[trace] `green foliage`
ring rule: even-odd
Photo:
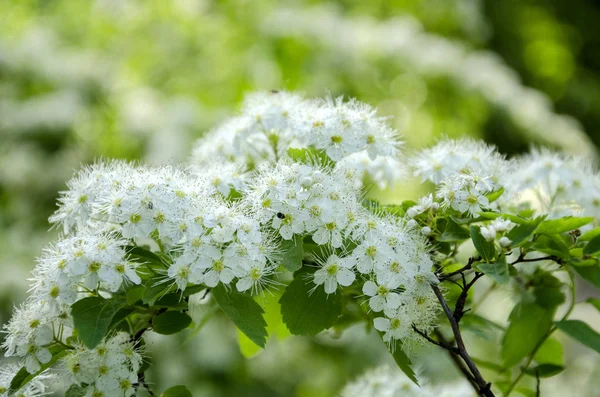
[[[548,220],[541,222],[538,226],[535,232],[539,234],[555,234],[567,232],[573,230],[590,223],[594,221],[594,217],[587,217],[581,218],[569,216],[563,218]]]
[[[181,331],[186,328],[190,325],[192,321],[191,317],[184,313],[179,312],[175,311],[167,311],[153,318],[152,323],[153,330],[157,333],[165,335],[169,335],[174,334]]]
[[[103,339],[106,335],[116,313],[124,306],[124,302],[114,299],[106,299],[99,297],[88,297],[75,302],[72,306],[72,314],[75,328],[78,332],[79,337],[86,346],[91,349],[95,348]]]
[[[302,267],[302,262],[304,255],[303,238],[298,236],[294,236],[294,238],[290,240],[283,240],[282,246],[281,259],[281,264],[289,271],[294,272],[298,270]]]
[[[495,246],[493,241],[487,241],[482,235],[479,226],[472,225],[470,228],[470,235],[472,240],[475,247],[482,259],[486,262],[490,262],[494,260],[495,256]]]
[[[534,234],[539,224],[543,221],[545,217],[539,217],[520,224],[512,229],[508,234],[507,232],[507,237],[511,242],[511,247],[515,248],[519,246],[528,241],[530,237]]]
[[[597,253],[600,252],[600,235],[598,235],[589,240],[589,241],[585,246],[583,249],[583,254],[586,255],[592,255]]]
[[[193,396],[186,386],[182,385],[178,385],[170,388],[164,391],[160,396],[163,397],[193,397]]]
[[[469,230],[464,227],[459,225],[455,221],[450,218],[448,218],[445,223],[442,233],[438,239],[438,241],[442,242],[446,242],[463,241],[469,238],[470,236]],[[441,227],[443,223],[440,219],[438,222],[438,226]]]
[[[490,277],[499,284],[506,284],[510,281],[509,268],[505,256],[501,255],[495,262],[491,263],[485,263],[477,265],[478,269]]]
[[[514,307],[509,317],[509,325],[503,338],[502,343],[502,356],[503,366],[507,368],[516,365],[525,357],[529,355],[534,351],[535,347],[544,337],[552,325],[552,318],[553,312],[547,310],[536,303],[529,303],[521,302]]]
[[[212,294],[222,309],[241,331],[250,339],[260,347],[265,347],[267,335],[267,324],[263,316],[264,311],[249,295],[227,290],[221,283],[217,287],[212,290]]]
[[[556,323],[556,327],[584,345],[600,353],[600,335],[585,323],[579,320],[564,320]]]
[[[280,300],[282,317],[284,322],[292,334],[299,335],[315,335],[324,330],[329,328],[335,324],[342,312],[341,296],[339,292],[327,295],[322,286],[317,287],[312,280],[312,272],[304,270],[295,273],[293,281],[287,287]]]
[[[39,371],[33,374],[29,374],[25,368],[26,367],[21,368],[13,378],[10,384],[9,394],[15,393],[26,385],[37,376],[42,373],[46,370],[54,365],[66,355],[68,351],[65,346],[61,345],[56,345],[48,348],[52,356],[51,360],[45,364],[41,364],[41,367]]]

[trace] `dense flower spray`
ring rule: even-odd
[[[597,214],[600,191],[598,177],[589,165],[541,150],[509,162],[492,147],[472,140],[444,141],[410,156],[407,162],[400,154],[399,136],[373,108],[354,100],[331,99],[309,101],[287,91],[251,94],[245,101],[241,113],[198,140],[189,167],[150,167],[119,161],[104,161],[82,168],[68,184],[50,221],[62,229],[62,238],[44,250],[32,274],[30,296],[5,327],[7,335],[3,345],[6,356],[17,357],[25,373],[37,375],[37,383],[13,384],[7,380],[16,371],[14,365],[1,369],[0,388],[3,394],[20,390],[26,396],[42,395],[50,366],[63,368],[73,385],[81,388],[86,396],[131,396],[142,385],[142,334],[148,329],[160,330],[160,315],[176,316],[186,328],[186,313],[177,313],[178,304],[191,294],[211,290],[221,305],[244,301],[247,308],[257,304],[244,298],[283,285],[278,273],[302,269],[301,283],[308,279],[307,295],[323,291],[327,305],[343,294],[359,301],[373,326],[394,351],[398,341],[407,352],[434,329],[439,309],[437,287],[442,266],[441,249],[431,242],[450,221],[436,222],[440,213],[450,214],[453,223],[484,222],[476,231],[502,254],[511,246],[510,231],[521,218],[505,218],[492,211],[526,207],[553,216],[566,211]],[[407,171],[436,186],[435,192],[399,206],[382,206],[364,198],[370,183],[385,187],[401,179]],[[101,306],[100,313],[111,313],[104,334],[85,333],[86,316],[80,316],[82,305],[87,310]],[[448,242],[463,229],[456,224],[453,236],[442,235]],[[528,204],[533,190],[539,203]],[[249,322],[236,323],[245,333]],[[576,172],[585,168],[585,178]],[[515,178],[514,168],[522,170]]]

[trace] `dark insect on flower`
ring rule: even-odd
[[[279,90],[273,89],[271,91],[272,94],[276,94],[280,92]]]
[[[277,215],[277,216],[279,219],[283,219],[285,218],[285,214],[281,213],[282,212],[278,212]]]
[[[154,209],[153,208],[153,204],[154,203],[150,202],[147,204],[147,208],[150,210]]]

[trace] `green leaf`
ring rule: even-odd
[[[418,386],[419,386],[418,380],[414,371],[412,368],[412,363],[410,359],[406,354],[403,349],[402,342],[399,340],[395,340],[394,343],[388,346],[389,351],[397,365],[410,380]],[[384,333],[380,331],[376,330],[382,341],[382,342],[386,343],[383,340]],[[374,313],[370,313],[369,317],[372,321],[376,317]]]
[[[288,156],[294,161],[303,163],[308,164],[312,164],[317,163],[327,168],[332,168],[335,166],[335,162],[334,162],[329,158],[324,150],[320,150],[313,148],[305,148],[301,149],[297,148],[289,148],[287,151]]]
[[[534,288],[533,292],[536,299],[536,304],[549,310],[554,310],[566,300],[565,296],[561,289],[564,284],[557,278],[550,273],[537,268],[531,280],[531,284]]]
[[[515,389],[515,392],[517,392],[526,397],[539,397],[537,392],[526,387],[519,387]]]
[[[506,236],[511,242],[511,247],[518,247],[523,243],[529,240],[538,226],[544,219],[544,217],[539,217],[534,219],[515,227],[508,232]]]
[[[134,262],[141,263],[150,263],[164,267],[165,263],[160,256],[150,251],[140,247],[136,246],[126,246],[125,248],[128,255],[129,260]]]
[[[554,338],[548,338],[540,347],[534,356],[534,360],[539,364],[551,364],[561,366],[564,364],[563,353],[563,348],[561,343],[558,339]]]
[[[562,236],[554,234],[556,235],[543,235],[536,239],[535,243],[532,245],[531,249],[561,258],[568,258],[571,256],[569,247],[561,237]]]
[[[188,327],[192,321],[191,317],[184,313],[176,311],[167,311],[156,316],[152,321],[153,330],[158,334],[169,335],[177,333]]]
[[[485,263],[477,265],[477,268],[490,277],[499,284],[507,284],[510,280],[509,269],[504,255],[502,255],[493,263]]]
[[[472,225],[470,228],[470,235],[474,245],[479,254],[485,262],[492,262],[495,257],[495,247],[493,241],[487,241],[482,235],[479,226]]]
[[[48,349],[52,355],[51,360],[45,364],[41,364],[41,367],[39,371],[33,374],[29,374],[25,368],[26,367],[21,368],[13,378],[10,383],[9,396],[17,392],[26,385],[32,380],[40,374],[46,370],[51,367],[60,360],[67,354],[68,350],[64,346],[60,345],[53,345],[55,346],[48,347]]]
[[[299,270],[302,266],[302,261],[304,256],[303,243],[303,237],[295,235],[293,239],[289,240],[283,240],[282,247],[281,260],[281,264],[288,270],[292,272]]]
[[[595,238],[595,237],[600,236],[600,228],[597,228],[590,230],[585,233],[576,240],[585,242],[586,241],[590,241]]]
[[[126,299],[126,303],[129,305],[133,305],[140,301],[142,299],[145,289],[144,285],[135,285],[133,286],[127,290]]]
[[[576,217],[568,216],[563,218],[549,220],[541,222],[537,228],[535,232],[539,234],[557,234],[567,232],[581,227],[594,221],[595,218],[591,217],[584,217],[580,218]]]
[[[600,299],[594,298],[588,298],[586,301],[586,302],[591,304],[598,310],[600,310]]]
[[[282,341],[291,335],[289,331],[283,322],[279,300],[284,291],[280,290],[274,290],[272,291],[264,291],[259,295],[255,296],[254,299],[264,310],[264,317],[267,324],[268,339],[274,337]],[[254,356],[262,350],[244,334],[238,330],[238,342],[242,353],[247,359]]]
[[[124,302],[113,299],[106,299],[99,297],[89,297],[75,302],[71,307],[71,315],[72,313],[75,328],[78,332],[81,340],[89,349],[93,349],[100,343],[107,333],[110,325],[116,313],[124,306]]]
[[[324,330],[329,328],[335,324],[342,312],[341,295],[338,291],[334,294],[327,294],[322,286],[316,287],[313,281],[313,273],[309,270],[296,272],[294,279],[287,287],[280,300],[282,317],[285,324],[292,334],[299,335],[309,335],[313,336]]]
[[[556,323],[556,326],[562,331],[566,333],[574,339],[594,350],[600,353],[600,334],[599,334],[585,323],[578,320],[564,320]]]
[[[592,239],[587,243],[583,249],[583,254],[586,255],[591,255],[596,253],[600,251],[600,234]]]
[[[554,376],[564,371],[565,367],[560,365],[548,364],[543,364],[526,370],[525,373],[534,377],[547,378]]]
[[[264,310],[249,295],[240,293],[234,290],[228,291],[220,284],[212,290],[213,295],[222,309],[241,331],[260,347],[264,347],[266,343],[267,333],[266,326],[268,325],[263,317]]]
[[[572,266],[580,276],[600,289],[600,266]],[[573,262],[574,265],[577,265],[577,262]]]
[[[161,397],[193,397],[193,396],[189,390],[185,386],[181,385],[177,385],[170,388],[164,391],[160,396]]]
[[[500,188],[500,189],[486,195],[486,196],[488,199],[489,203],[491,203],[495,201],[501,197],[501,196],[505,191],[504,187]]]
[[[514,307],[509,317],[509,325],[502,341],[502,350],[501,354],[504,367],[511,367],[520,362],[523,358],[532,353],[533,349],[546,334],[552,323],[553,312],[545,309],[535,303],[527,303],[521,302]]]
[[[87,386],[85,385],[78,385],[74,384],[70,386],[66,392],[64,397],[84,397],[87,391]]]
[[[462,241],[468,239],[470,235],[469,231],[465,228],[459,225],[451,219],[447,219],[447,221],[443,232],[437,240],[441,242],[445,242]]]
[[[162,297],[176,290],[176,285],[174,284],[163,276],[158,276],[149,279],[144,285],[145,289],[142,298],[142,302],[152,307],[156,301]]]

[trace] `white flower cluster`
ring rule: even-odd
[[[246,98],[240,115],[227,121],[198,141],[193,152],[192,162],[202,168],[217,161],[241,165],[249,169],[264,163],[274,164],[280,159],[288,157],[288,148],[311,148],[323,152],[341,167],[352,168],[365,173],[377,184],[385,186],[401,177],[401,169],[398,157],[400,144],[397,138],[397,133],[388,126],[385,118],[377,116],[374,108],[354,100],[344,102],[342,98],[319,100],[306,100],[295,94],[285,92],[254,93]]]
[[[600,175],[597,168],[584,159],[572,156],[567,156],[544,149],[534,150],[528,155],[522,157],[516,161],[510,171],[513,176],[516,187],[523,192],[523,198],[534,203],[539,210],[549,213],[551,217],[579,214],[585,216],[600,218]]]
[[[355,182],[357,174],[336,169],[330,170],[318,165],[281,162],[275,167],[262,170],[249,184],[244,199],[263,224],[276,230],[284,240],[310,235],[315,244],[321,247],[321,255],[316,255],[315,261],[320,267],[314,274],[314,283],[318,286],[322,285],[327,294],[335,293],[339,288],[351,285],[359,274],[367,280],[362,291],[369,297],[370,310],[377,313],[383,312],[383,317],[375,319],[375,327],[384,332],[386,340],[409,339],[413,336],[412,324],[426,330],[431,329],[436,308],[434,295],[428,284],[438,282],[431,270],[433,264],[428,254],[426,245],[419,235],[404,226],[403,221],[392,217],[374,214],[359,203],[360,190]]]
[[[468,382],[457,382],[436,386],[425,384],[420,387],[411,382],[398,368],[392,368],[386,364],[368,371],[357,379],[352,382],[347,384],[341,392],[339,397],[466,397],[475,395],[471,386]]]
[[[85,385],[85,396],[94,397],[105,397],[120,396],[129,397],[135,394],[135,386],[138,382],[138,373],[142,363],[142,356],[139,349],[130,339],[130,335],[121,332],[109,338],[91,351],[82,346],[69,354],[65,361],[66,368],[73,384]]]
[[[141,244],[156,243],[173,257],[173,263],[168,269],[166,277],[176,283],[181,290],[185,289],[188,283],[202,284],[213,287],[220,283],[228,284],[237,278],[236,288],[241,291],[260,287],[266,277],[275,271],[270,258],[276,250],[269,235],[261,232],[259,223],[241,208],[226,202],[218,195],[212,194],[219,189],[210,177],[196,175],[171,167],[155,168],[137,167],[121,162],[99,164],[86,169],[70,182],[70,189],[61,196],[61,207],[51,220],[63,223],[67,231],[77,225],[76,230],[96,234],[110,229],[126,238]],[[131,271],[126,265],[122,270],[127,274]]]

